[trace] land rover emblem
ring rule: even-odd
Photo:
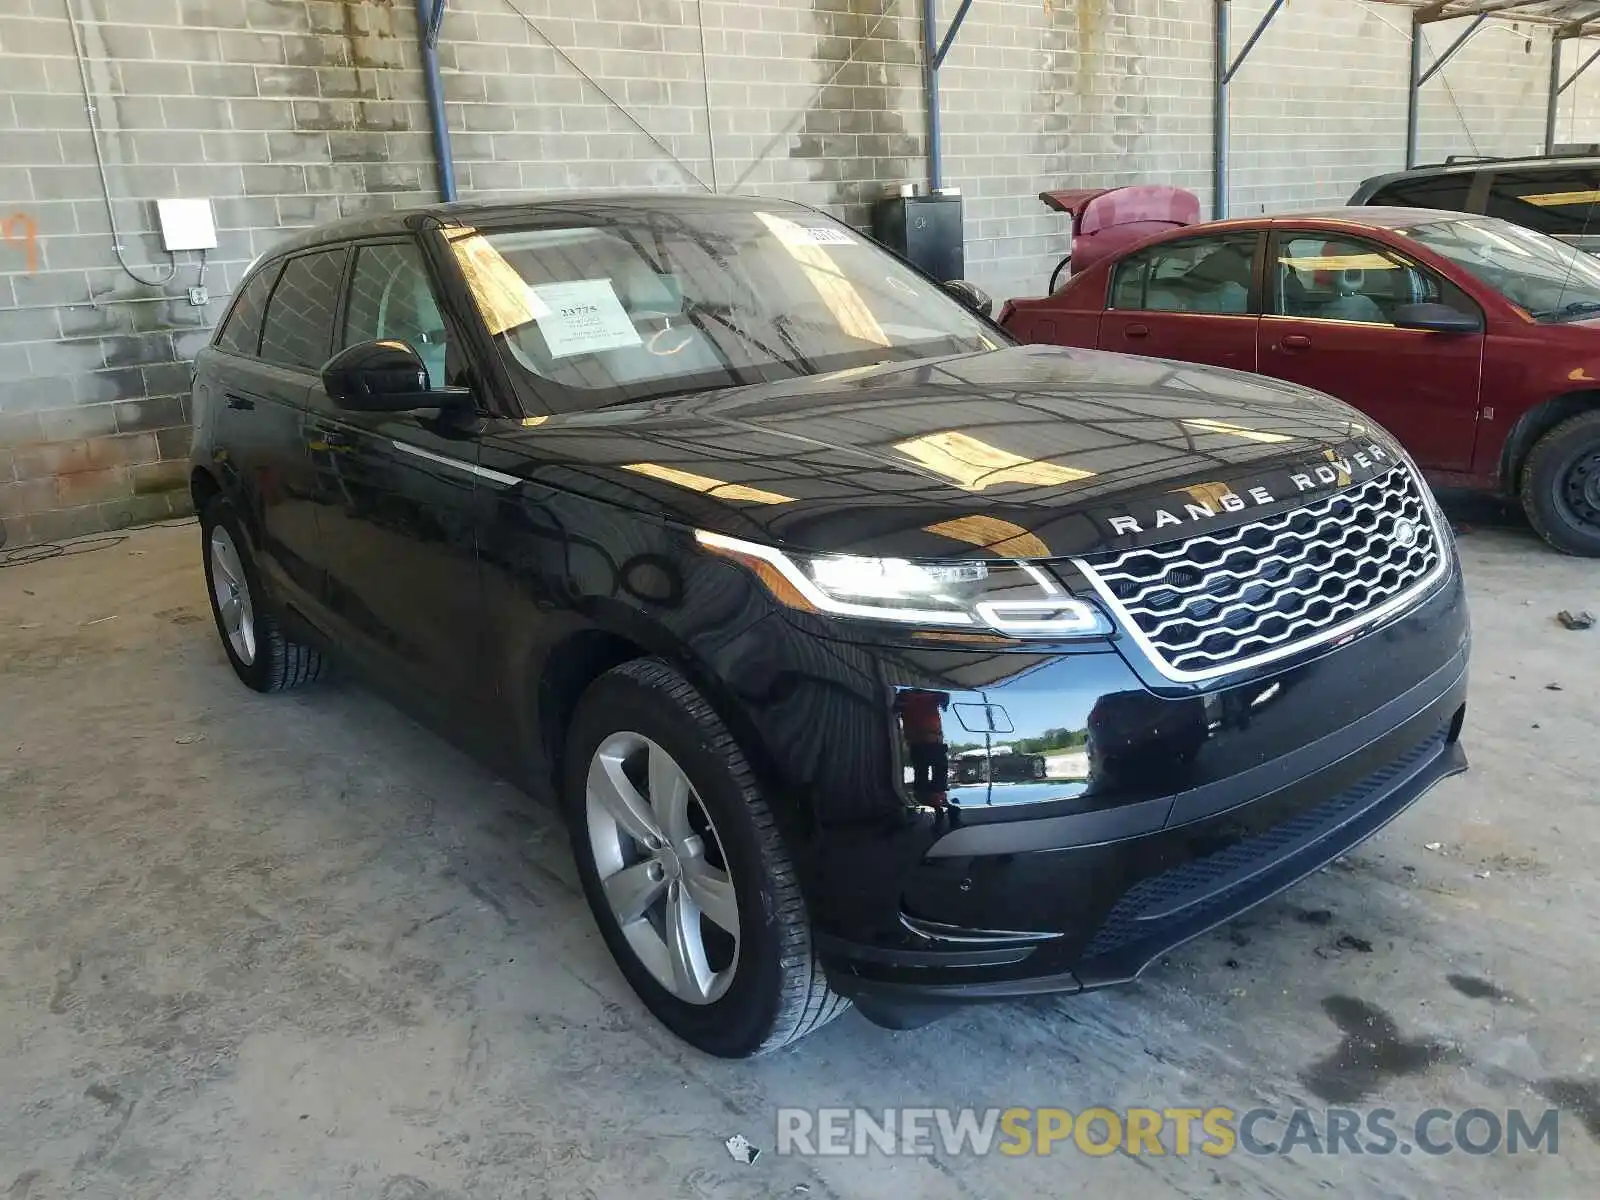
[[[1376,444],[1367,444],[1362,448],[1335,455],[1331,450],[1325,460],[1311,463],[1289,473],[1273,487],[1220,484],[1182,489],[1182,500],[1175,494],[1167,504],[1139,515],[1117,515],[1106,518],[1113,535],[1141,534],[1189,524],[1276,503],[1291,496],[1347,487],[1354,481],[1367,479],[1394,466],[1390,452]],[[1410,540],[1401,544],[1408,547],[1414,545],[1421,531],[1413,527]]]
[[[1395,522],[1392,533],[1393,540],[1401,548],[1408,549],[1416,545],[1420,535],[1420,529],[1416,523],[1408,519],[1401,518]]]

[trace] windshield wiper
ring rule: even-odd
[[[733,334],[775,363],[783,365],[798,375],[807,373],[799,368],[805,365],[803,358],[797,361],[786,358],[773,347],[768,345],[760,338],[741,327],[707,304],[684,298],[684,313],[711,341],[715,342],[698,318],[704,318]]]
[[[1536,320],[1544,320],[1552,318],[1561,319],[1596,313],[1600,311],[1600,301],[1586,300],[1571,302],[1557,309],[1539,311],[1532,314]]]

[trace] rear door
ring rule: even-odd
[[[348,253],[343,246],[301,253],[286,260],[273,281],[263,315],[256,357],[236,371],[224,399],[231,426],[225,444],[245,485],[258,538],[262,569],[271,576],[278,596],[313,621],[322,586],[323,559],[309,463],[305,455],[302,427],[308,392],[327,356],[332,320]]]
[[[478,449],[472,414],[353,412],[337,408],[318,383],[311,391],[306,446],[315,470],[315,486],[327,550],[326,598],[338,641],[437,717],[454,718],[481,699],[484,675],[479,659],[482,619],[473,521]],[[459,372],[436,292],[415,240],[404,238],[355,244],[346,303],[329,324],[335,350],[371,340],[400,339],[416,349],[428,367],[431,386],[442,387]]]
[[[1390,316],[1399,304],[1437,302],[1483,318],[1476,304],[1449,281],[1378,241],[1315,230],[1275,229],[1269,254],[1268,311],[1260,320],[1260,372],[1327,392],[1363,411],[1394,434],[1424,469],[1463,470],[1470,464],[1476,430],[1484,333],[1442,333],[1396,328]]]
[[[1100,323],[1099,349],[1182,360],[1250,371],[1256,370],[1256,330],[1259,312],[1255,257],[1264,236],[1254,230],[1171,240],[1131,254],[1112,268],[1109,306]]]

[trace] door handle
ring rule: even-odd
[[[225,400],[227,408],[237,410],[246,411],[255,409],[255,400],[235,394],[227,394]]]
[[[1297,351],[1311,348],[1312,342],[1308,336],[1296,334],[1290,334],[1282,337],[1280,345],[1283,350],[1290,351]]]
[[[1144,324],[1135,323],[1127,325],[1124,330],[1125,337],[1132,338],[1142,338],[1148,336],[1149,332],[1149,327]]]
[[[347,449],[354,445],[354,440],[348,432],[337,427],[316,425],[308,430],[307,438],[308,446],[312,450],[333,449]]]

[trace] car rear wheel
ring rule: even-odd
[[[315,649],[286,639],[277,616],[265,595],[237,514],[227,500],[217,497],[206,504],[200,518],[205,576],[216,626],[231,667],[243,683],[259,692],[275,692],[317,679],[324,670],[324,657]]]
[[[1525,461],[1521,481],[1521,501],[1531,525],[1548,543],[1565,553],[1600,558],[1600,410],[1579,413],[1554,427],[1536,442]]]
[[[713,1056],[742,1057],[774,1051],[829,1022],[849,1005],[831,991],[813,950],[809,922],[792,863],[744,755],[704,698],[667,663],[649,658],[626,663],[598,679],[583,696],[569,733],[563,793],[580,879],[600,931],[624,976],[652,1013],[682,1039]]]

